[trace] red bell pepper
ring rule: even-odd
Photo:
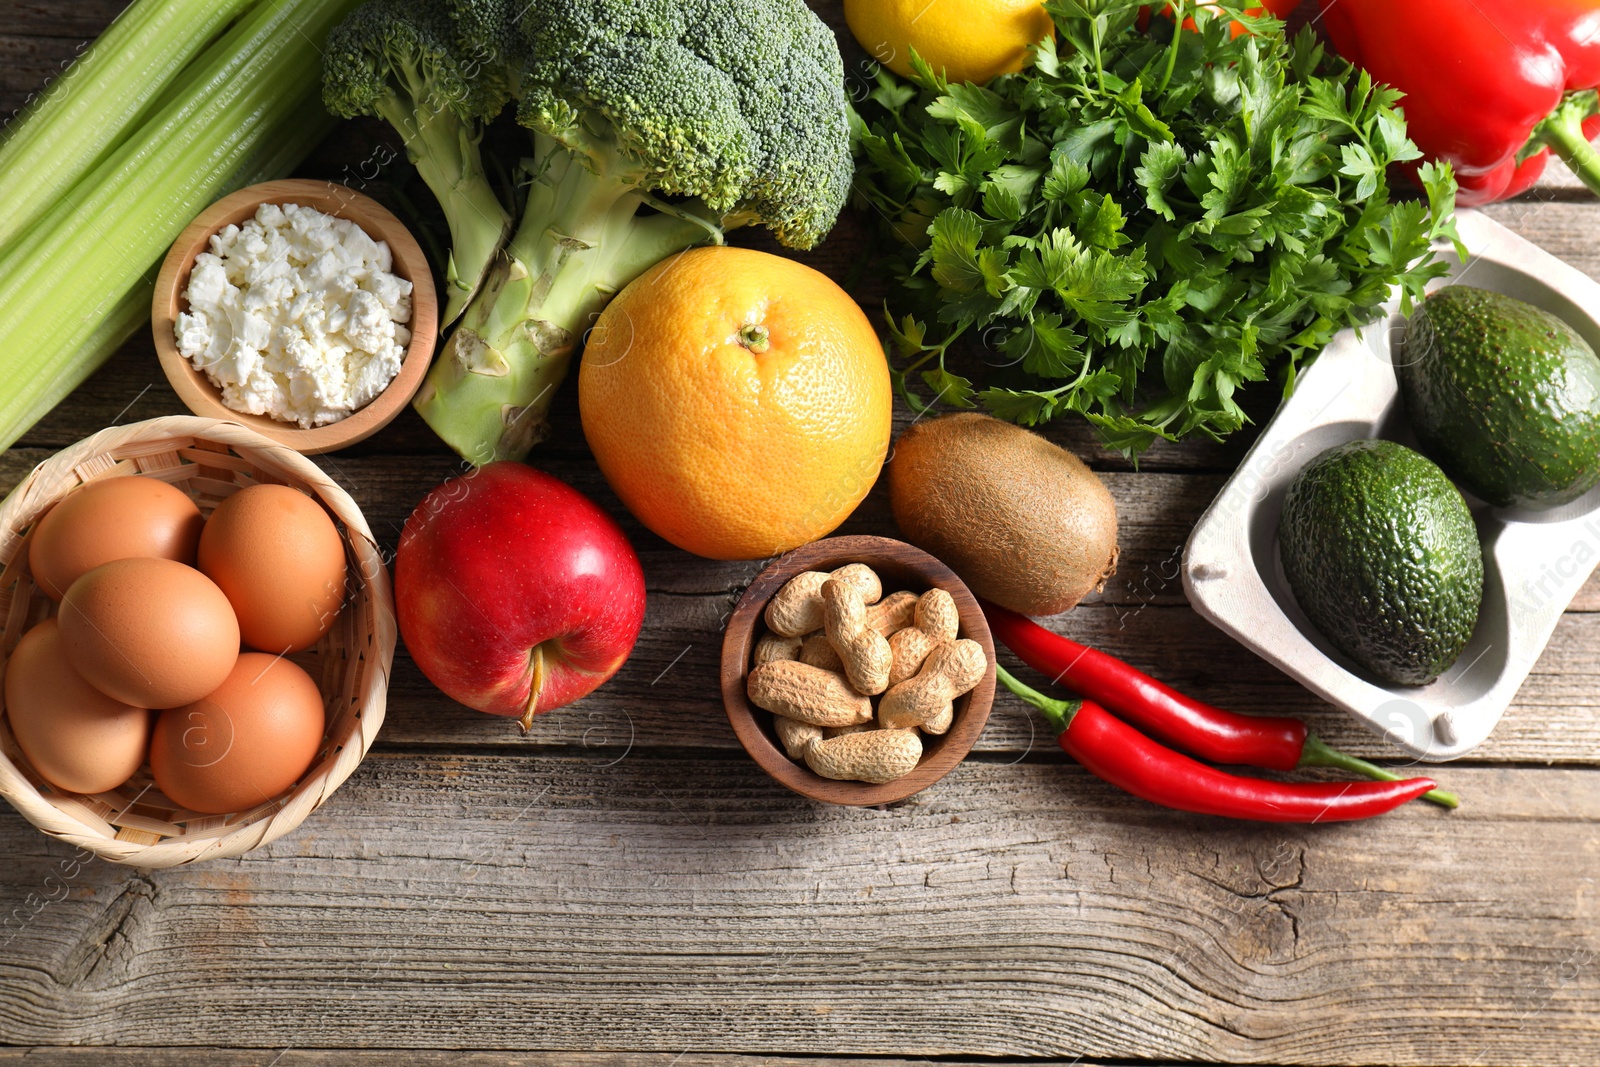
[[[1451,162],[1459,185],[1457,204],[1471,206],[1515,196],[1532,186],[1543,172],[1551,149],[1592,189],[1600,193],[1600,156],[1588,139],[1600,130],[1595,88],[1600,85],[1600,0],[1317,0],[1322,27],[1338,54],[1405,94],[1401,104],[1411,139],[1429,156]]]
[[[1245,14],[1253,16],[1270,15],[1282,19],[1299,6],[1302,0],[1261,0],[1260,4],[1252,4],[1244,8]],[[1247,32],[1241,23],[1233,21],[1231,29],[1232,36],[1237,37]],[[1185,18],[1182,29],[1193,33],[1198,28],[1193,18]],[[1148,7],[1141,10],[1139,25],[1142,31],[1148,24],[1149,11]],[[1216,0],[1195,0],[1199,7],[1216,7]],[[1170,18],[1174,13],[1174,5],[1169,3],[1161,11]]]

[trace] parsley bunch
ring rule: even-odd
[[[947,83],[914,54],[912,84],[883,70],[853,118],[858,167],[855,193],[890,232],[901,317],[890,316],[897,388],[915,411],[929,407],[911,386],[914,372],[938,400],[1031,426],[1071,410],[1088,418],[1110,446],[1133,457],[1155,440],[1201,434],[1218,440],[1248,421],[1235,392],[1281,362],[1286,393],[1297,369],[1341,328],[1373,320],[1396,284],[1406,305],[1446,269],[1430,250],[1436,238],[1452,238],[1455,182],[1448,165],[1424,164],[1417,172],[1426,200],[1391,201],[1388,166],[1420,158],[1395,105],[1401,94],[1325,53],[1308,27],[1291,41],[1274,18],[1246,16],[1226,0],[1213,6],[1185,0],[1141,30],[1138,0],[1050,0],[1059,38],[1038,44],[1032,68],[982,86]],[[992,366],[981,389],[945,365],[954,341],[977,338]],[[1250,32],[1233,37],[1233,19]]]

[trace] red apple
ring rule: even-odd
[[[520,462],[496,462],[438,486],[417,506],[403,529],[395,563],[395,590],[399,624],[406,648],[425,675],[449,697],[481,712],[518,718],[526,732],[535,716],[583,697],[611,677],[626,660],[639,635],[645,608],[645,585],[638,557],[618,524],[593,501],[561,481]]]

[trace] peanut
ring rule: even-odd
[[[864,603],[875,603],[882,597],[882,587],[877,575],[866,564],[848,564],[831,572],[807,571],[795,576],[779,590],[768,603],[765,616],[768,627],[775,633],[785,637],[802,635],[823,626],[823,610],[820,592],[822,584],[832,577],[854,587],[861,593]]]
[[[876,725],[870,723],[860,723],[842,727],[830,727],[822,728],[823,737],[826,738],[876,729]]]
[[[903,590],[888,595],[867,610],[867,624],[887,637],[913,624],[914,614],[918,599],[916,594]]]
[[[897,632],[890,637],[892,661],[888,684],[894,686],[916,674],[927,657],[936,647],[957,640],[960,625],[959,614],[952,596],[945,590],[936,588],[928,591],[917,601],[914,626]]]
[[[824,607],[824,627],[828,640],[843,663],[846,677],[857,692],[868,695],[882,694],[887,687],[892,655],[887,639],[879,632],[866,625],[866,605],[858,589],[850,584],[831,578],[822,584],[821,597]]]
[[[819,631],[804,638],[801,643],[799,653],[795,658],[802,662],[830,671],[843,672],[843,662],[824,633]]]
[[[753,704],[775,714],[818,726],[842,726],[872,721],[872,700],[852,690],[845,676],[791,660],[777,660],[755,667],[748,676],[747,685],[748,696]]]
[[[941,735],[947,732],[952,724],[954,711],[952,702],[946,702],[934,716],[919,726],[920,730],[924,733],[930,735]]]
[[[793,660],[799,658],[801,643],[800,638],[786,637],[770,633],[762,636],[756,644],[753,653],[753,667],[777,660]]]
[[[970,691],[982,681],[988,668],[987,656],[982,646],[971,639],[962,639],[935,649],[915,676],[900,683],[884,694],[878,709],[879,723],[886,728],[910,728],[937,719],[955,698]]]
[[[922,744],[916,730],[871,730],[862,732],[842,735],[814,742],[805,749],[806,764],[818,775],[831,779],[860,781],[881,784],[900,778],[915,768],[922,755]]]
[[[774,715],[775,731],[788,756],[793,759],[801,758],[807,746],[812,742],[821,739],[824,734],[823,728],[779,715]]]

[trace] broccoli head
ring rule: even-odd
[[[357,9],[331,33],[324,53],[324,103],[332,113],[347,118],[370,114],[387,120],[400,134],[408,156],[441,205],[451,232],[452,250],[446,269],[446,324],[458,316],[472,296],[510,230],[511,219],[486,180],[479,148],[483,124],[499,113],[510,99],[511,86],[499,69],[460,51],[456,26],[442,4],[425,0],[373,0]]]
[[[331,112],[347,119],[403,104],[410,108],[407,118],[421,110],[449,112],[466,121],[485,122],[495,117],[510,100],[509,88],[502,79],[481,77],[477,66],[466,62],[458,51],[456,26],[443,5],[429,0],[371,0],[356,10],[330,34],[324,55],[324,100]]]
[[[620,0],[537,0],[522,11],[519,28],[526,44],[517,117],[522,124],[546,133],[578,152],[592,152],[596,143],[633,161],[644,174],[640,184],[665,195],[696,197],[715,212],[754,216],[792,247],[811,247],[830,230],[844,201],[853,170],[849,152],[842,64],[832,32],[799,0],[713,0],[624,2]]]
[[[825,237],[841,210],[853,172],[842,64],[833,34],[801,0],[440,0],[378,0],[409,26],[404,31],[365,24],[354,36],[373,71],[328,76],[330,87],[365,80],[363,94],[341,89],[340,104],[350,110],[416,110],[431,91],[466,130],[510,100],[518,121],[532,132],[532,154],[523,164],[526,201],[514,233],[501,248],[418,394],[415,405],[439,435],[475,464],[520,457],[547,432],[544,414],[585,331],[611,295],[660,259],[697,243],[721,242],[726,229],[759,222],[790,247],[809,248]],[[402,106],[381,104],[388,95],[407,94]],[[460,102],[452,94],[458,76],[467,83]]]

